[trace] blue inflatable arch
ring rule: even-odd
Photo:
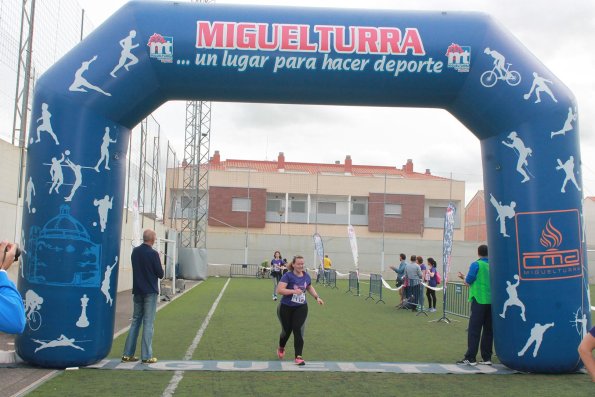
[[[27,165],[27,184],[35,187],[36,195],[28,198],[23,217],[23,234],[27,251],[18,284],[30,314],[26,331],[17,341],[17,353],[26,361],[48,367],[80,366],[95,362],[108,355],[112,340],[124,193],[125,159],[131,129],[168,99],[305,104],[430,107],[447,109],[481,140],[491,266],[495,347],[500,361],[516,370],[547,373],[575,371],[580,365],[576,347],[590,324],[587,265],[582,215],[579,138],[577,105],[571,92],[541,62],[489,16],[476,13],[414,12],[238,6],[136,1],[128,3],[38,79],[35,92]]]

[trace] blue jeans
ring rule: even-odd
[[[136,349],[136,345],[141,324],[142,323],[143,328],[141,344],[141,360],[147,360],[153,357],[152,348],[152,340],[154,329],[154,323],[158,294],[151,294],[141,295],[137,294],[133,296],[134,309],[131,326],[125,344],[123,356],[133,356]]]

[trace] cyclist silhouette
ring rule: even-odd
[[[500,78],[504,78],[505,74],[506,74],[505,61],[505,57],[501,54],[498,52],[487,47],[484,51],[485,54],[489,55],[494,59],[493,63],[496,69],[500,75]]]
[[[514,70],[510,70],[511,63],[505,63],[505,57],[500,53],[488,47],[484,49],[484,53],[492,57],[494,67],[490,70],[484,71],[480,77],[480,81],[482,85],[488,88],[492,87],[496,84],[498,80],[504,80],[509,86],[517,86],[521,81],[521,77],[520,73]]]

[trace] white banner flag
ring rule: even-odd
[[[455,220],[454,218],[456,210],[455,206],[451,202],[447,208],[445,216],[444,224],[443,245],[443,273],[444,285],[448,280],[448,274],[450,269],[451,255],[452,248],[453,244],[454,224]]]
[[[321,236],[317,233],[316,232],[313,236],[313,237],[317,259],[317,267],[323,267],[324,253],[324,249],[322,240]]]

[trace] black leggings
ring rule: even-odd
[[[277,314],[282,327],[282,329],[279,340],[279,346],[284,348],[292,332],[294,335],[294,348],[296,357],[302,355],[304,340],[303,338],[306,318],[308,313],[308,305],[304,304],[299,306],[290,306],[283,304],[278,304]]]
[[[436,291],[429,288],[426,288],[426,296],[428,300],[428,307],[431,308],[436,308]]]

